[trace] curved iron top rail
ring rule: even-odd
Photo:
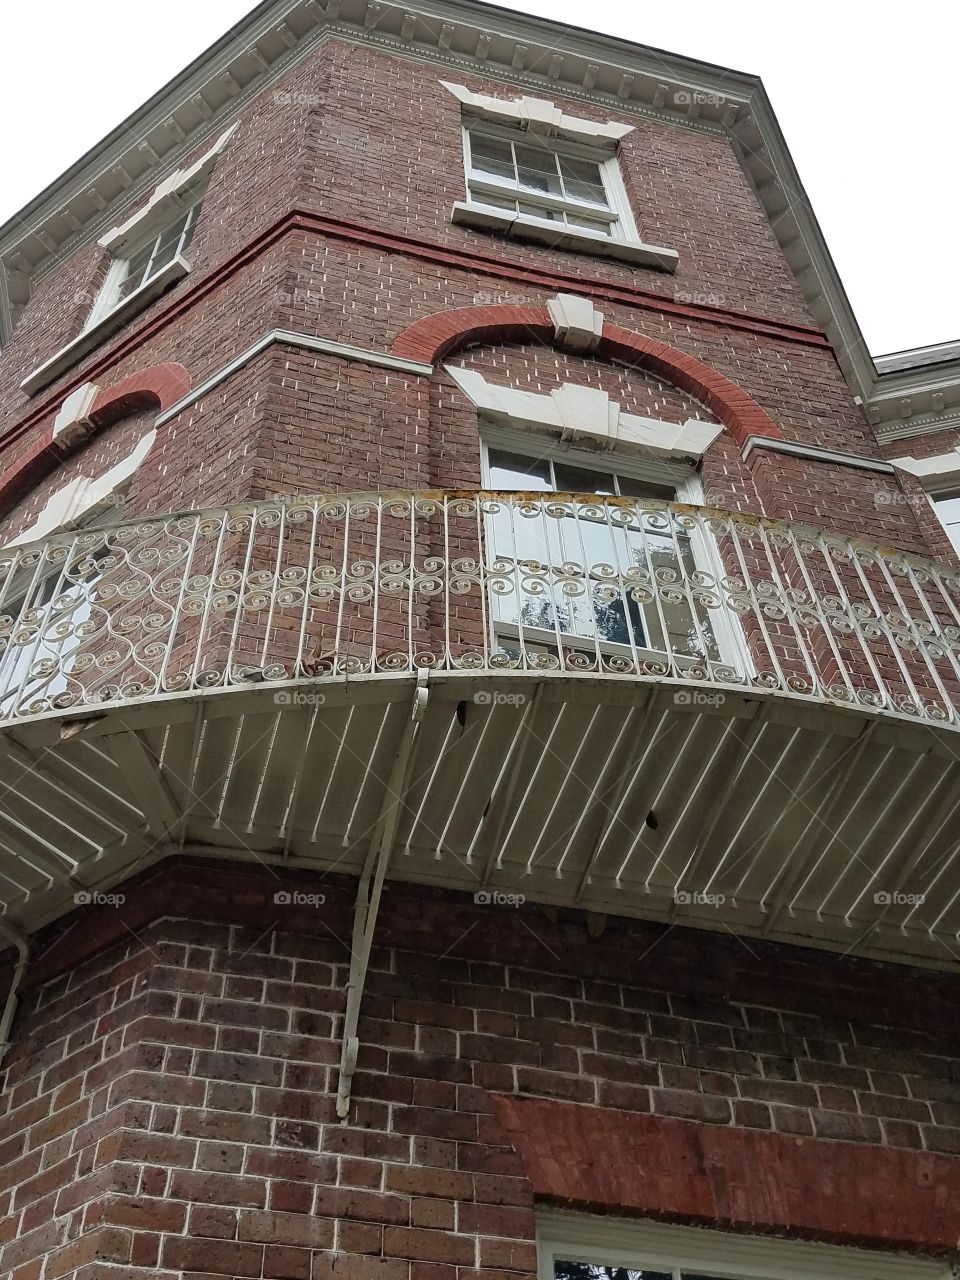
[[[91,706],[136,701],[204,689],[347,675],[402,673],[422,668],[498,673],[564,672],[764,689],[960,728],[960,572],[927,559],[842,535],[754,516],[653,500],[577,494],[431,491],[322,495],[179,513],[56,535],[0,551],[0,722]]]

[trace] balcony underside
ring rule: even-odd
[[[72,908],[77,892],[107,889],[151,862],[181,850],[358,873],[378,827],[401,796],[388,876],[469,891],[523,895],[529,900],[828,947],[882,958],[959,965],[960,881],[956,819],[960,804],[960,755],[956,730],[801,697],[675,681],[546,673],[432,672],[417,679],[410,673],[195,692],[10,724],[0,730],[0,770],[8,789],[0,809],[0,898],[6,916],[30,931]],[[407,726],[417,704],[422,711],[406,765],[397,773]]]

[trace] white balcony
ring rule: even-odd
[[[960,578],[953,569],[862,542],[743,515],[642,500],[590,496],[434,492],[337,496],[181,514],[63,536],[0,553],[0,857],[0,904],[10,920],[30,930],[71,907],[77,891],[102,890],[149,862],[181,849],[359,873],[374,847],[388,848],[389,875],[478,892],[518,894],[548,903],[947,965],[960,962],[960,868],[955,830],[960,797]]]

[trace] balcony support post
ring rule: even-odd
[[[29,959],[29,944],[27,938],[11,923],[0,920],[0,938],[12,943],[17,949],[18,957],[14,967],[11,982],[6,995],[3,1009],[0,1013],[0,1064],[1,1066],[11,1043],[12,1026],[18,1005],[20,988],[24,977]]]
[[[353,926],[350,971],[346,991],[346,1006],[342,1036],[340,1069],[336,1107],[339,1119],[345,1119],[349,1113],[352,1081],[356,1068],[359,1045],[357,1033],[360,1009],[383,887],[397,833],[403,800],[409,783],[419,728],[423,718],[428,698],[427,671],[422,669],[418,674],[409,714],[386,789],[358,885]]]

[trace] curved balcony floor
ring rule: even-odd
[[[953,728],[910,721],[865,708],[813,702],[806,696],[689,681],[556,673],[464,671],[313,679],[179,693],[131,704],[50,714],[0,730],[0,762],[6,790],[0,810],[0,901],[7,917],[32,930],[156,860],[182,850],[344,872],[359,872],[379,824],[397,818],[389,876],[489,895],[492,905],[509,909],[510,894],[541,902],[851,951],[878,958],[951,966],[960,964],[960,857],[956,837],[960,795],[960,754]],[[401,775],[396,772],[413,716],[420,716]]]

